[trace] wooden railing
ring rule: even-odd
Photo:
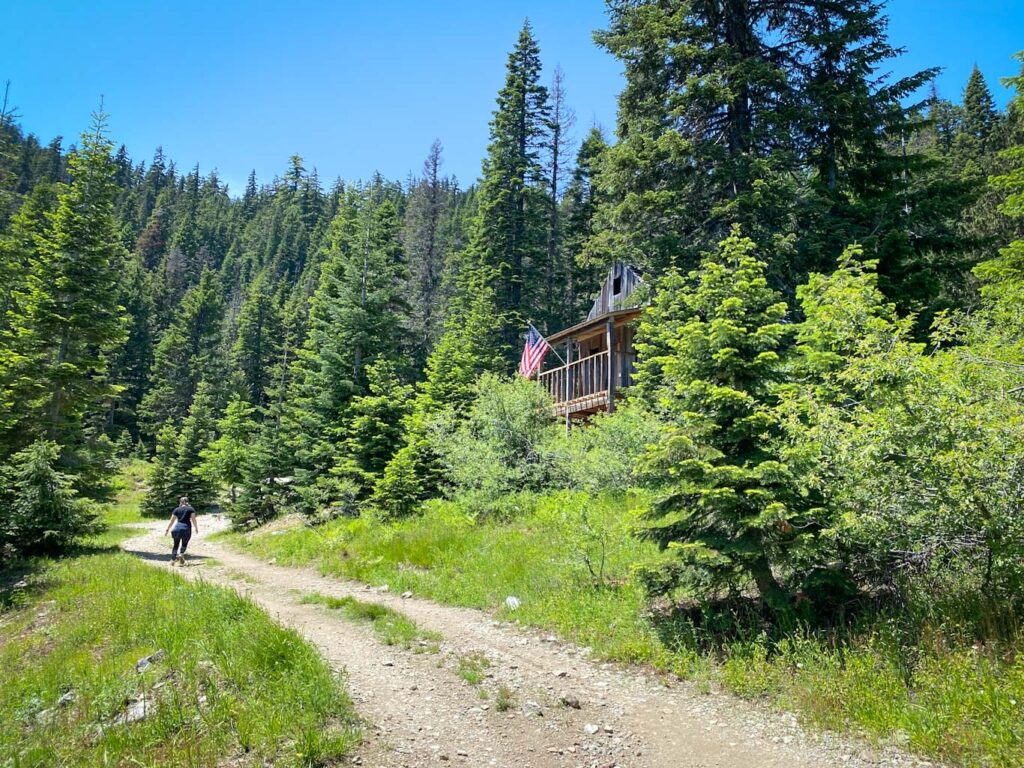
[[[539,374],[538,381],[545,388],[556,404],[570,402],[608,392],[608,371],[609,355],[607,350],[572,362],[568,365],[545,371]]]

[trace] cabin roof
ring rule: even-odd
[[[584,335],[587,331],[601,327],[610,319],[617,321],[621,319],[629,319],[640,314],[641,310],[638,306],[613,311],[591,318],[547,337],[548,344],[553,345],[568,338],[574,338]]]

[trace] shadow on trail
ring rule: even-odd
[[[169,548],[167,552],[154,552],[133,546],[129,543],[122,546],[124,552],[128,553],[147,561],[156,562],[169,563],[171,558]],[[199,563],[206,561],[211,560],[210,556],[200,555],[186,554],[186,562],[192,564]]]

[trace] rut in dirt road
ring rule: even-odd
[[[724,695],[700,693],[692,686],[589,659],[586,650],[495,620],[482,611],[445,606],[415,598],[404,599],[380,589],[322,576],[311,569],[277,567],[202,538],[192,540],[190,567],[177,570],[183,576],[231,586],[252,598],[280,622],[301,632],[335,668],[346,673],[349,690],[361,715],[369,721],[366,742],[351,760],[373,768],[415,768],[445,764],[507,768],[795,768],[890,766],[926,766],[932,764],[891,750],[881,753],[849,739],[803,732],[791,715],[764,710]],[[323,607],[300,602],[310,592],[386,605],[443,637],[438,653],[416,652],[382,644],[365,625],[354,623]],[[161,536],[163,523],[155,523],[142,535],[124,543],[124,549],[167,568],[168,540]],[[468,683],[458,675],[459,659],[482,657],[489,661],[479,686]],[[496,702],[500,687],[511,692],[511,706],[503,712]],[[201,529],[205,534],[225,524],[204,518]]]

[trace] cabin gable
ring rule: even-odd
[[[637,304],[631,301],[632,295],[642,281],[636,270],[623,262],[616,262],[610,270],[586,318],[589,321],[611,312],[627,309],[636,308]]]

